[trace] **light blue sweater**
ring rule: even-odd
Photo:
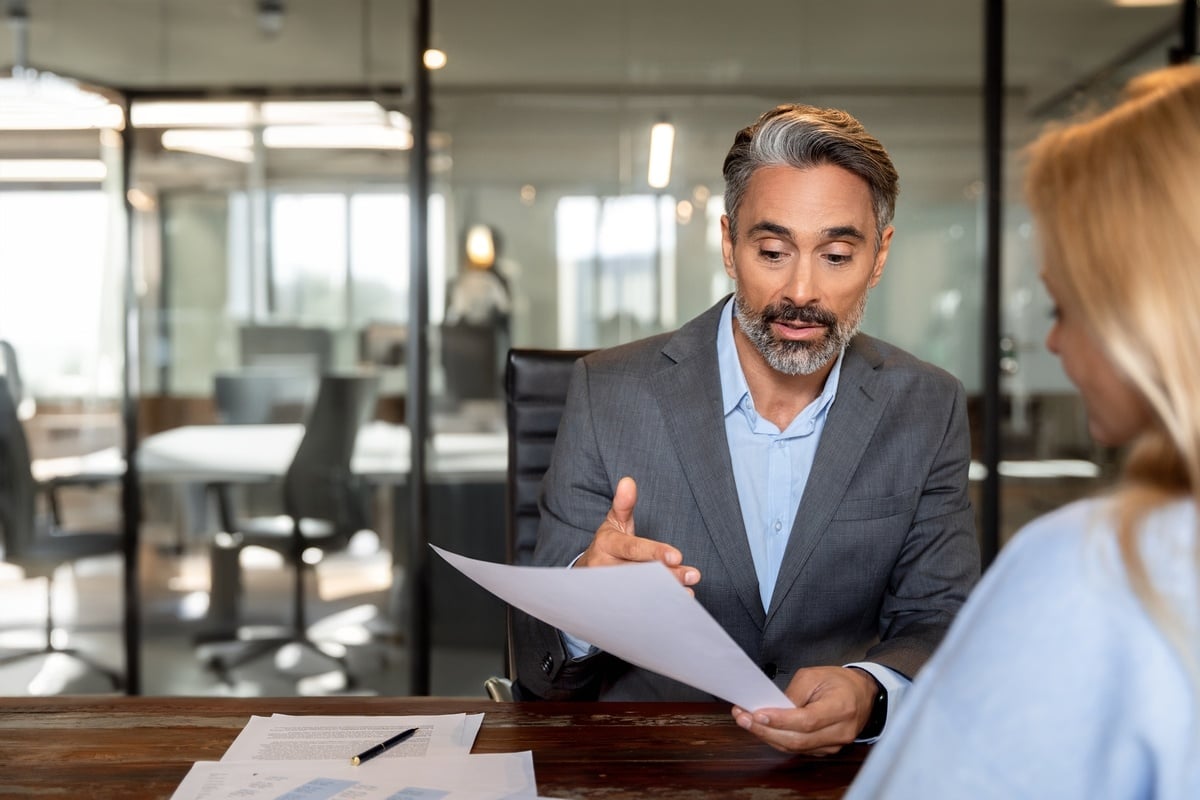
[[[918,677],[846,797],[850,800],[869,798],[960,799],[1071,798],[1154,798],[1182,800],[1200,799],[1200,701],[1183,660],[1132,593],[1120,564],[1105,499],[1077,502],[1032,522],[1004,549],[960,613],[939,650]],[[1156,585],[1167,590],[1189,628],[1188,643],[1194,658],[1200,659],[1200,597],[1191,546],[1196,537],[1196,511],[1191,502],[1177,501],[1155,512],[1144,526],[1141,546]]]

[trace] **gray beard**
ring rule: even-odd
[[[771,368],[783,374],[793,376],[814,374],[830,363],[842,352],[859,330],[867,299],[865,292],[859,302],[845,319],[839,319],[828,312],[824,312],[833,323],[827,326],[825,337],[815,342],[782,340],[775,335],[765,309],[759,312],[750,307],[739,286],[735,293],[735,316],[742,331]],[[804,319],[804,309],[796,310]]]

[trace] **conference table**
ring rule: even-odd
[[[842,797],[869,749],[855,745],[834,756],[819,758],[788,756],[770,748],[735,726],[726,704],[602,703],[492,703],[482,700],[357,697],[278,698],[78,697],[10,698],[0,699],[0,796],[25,795],[100,798],[168,798],[196,760],[218,760],[252,715],[407,715],[485,713],[473,753],[532,752],[539,795],[551,798],[623,800],[635,798],[708,798],[753,797],[829,799]]]
[[[147,483],[171,483],[266,482],[281,479],[296,452],[305,430],[303,424],[227,425],[185,425],[148,436],[139,445],[137,460],[140,478]],[[427,456],[431,480],[456,480],[476,478],[503,479],[507,463],[507,436],[502,432],[436,432]],[[406,426],[378,421],[366,423],[359,432],[351,465],[352,471],[372,481],[386,484],[406,481],[410,467],[410,436]],[[65,479],[101,481],[119,479],[126,466],[119,449],[112,447],[78,456],[34,460],[32,467],[35,479],[46,482]]]
[[[227,425],[186,425],[149,436],[139,444],[138,467],[143,481],[176,483],[261,482],[282,478],[304,435],[303,424]],[[503,478],[507,462],[507,440],[505,432],[434,434],[429,450],[428,462],[430,479],[445,480],[483,476]],[[352,472],[374,482],[387,484],[407,481],[411,442],[407,426],[377,421],[366,423],[359,432],[351,465]]]
[[[304,436],[304,424],[230,425],[232,424],[185,425],[148,436],[140,442],[137,453],[138,476],[142,483],[200,487],[219,483],[244,484],[276,482],[283,477]],[[431,485],[480,482],[503,485],[507,463],[507,436],[504,431],[435,433],[427,449],[427,479]],[[390,487],[397,496],[409,479],[411,440],[407,426],[372,420],[360,428],[351,462],[351,470],[373,484]],[[32,465],[36,479],[47,482],[67,479],[118,480],[126,468],[119,449],[114,447],[77,457],[38,460]],[[212,549],[212,595],[208,617],[212,634],[236,629],[237,552]],[[141,647],[136,584],[125,581],[125,628],[127,658],[133,660]],[[428,599],[411,580],[405,583],[405,604],[414,615],[428,616]],[[428,672],[428,652],[410,653],[412,669]],[[405,520],[393,519],[393,531],[400,530]],[[425,559],[427,554],[410,552],[410,559]]]

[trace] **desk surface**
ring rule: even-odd
[[[841,797],[860,765],[867,748],[858,745],[828,759],[789,757],[770,749],[736,727],[724,704],[510,704],[431,698],[193,698],[55,697],[0,699],[0,794],[57,795],[96,798],[168,798],[196,760],[218,760],[252,714],[424,714],[484,712],[485,716],[473,753],[532,751],[540,794],[564,798],[720,798],[753,796],[825,799]]]

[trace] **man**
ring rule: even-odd
[[[897,175],[883,147],[852,117],[840,111],[788,104],[774,109],[738,134],[724,164],[727,215],[722,219],[724,263],[737,291],[675,332],[595,353],[577,363],[550,470],[545,477],[535,564],[583,567],[661,560],[798,707],[791,710],[733,710],[738,722],[781,750],[821,754],[876,737],[915,673],[925,663],[979,575],[979,558],[967,488],[969,438],[963,387],[954,377],[885,343],[857,332],[869,291],[882,275],[893,233]],[[712,700],[696,690],[624,662],[518,613],[518,672],[521,690],[543,697],[625,700]]]

